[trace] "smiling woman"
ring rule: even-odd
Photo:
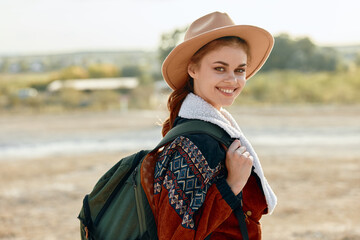
[[[246,82],[247,50],[246,52],[247,46],[243,39],[235,37],[225,37],[213,41],[201,48],[192,58],[188,68],[188,72],[192,79],[194,87],[194,93],[213,105],[213,106],[219,110],[223,106],[228,106],[232,104],[236,98],[241,92]]]
[[[164,123],[162,132],[164,136],[175,126],[180,126],[192,119],[209,122],[223,131],[223,133],[234,141],[226,148],[215,138],[203,133],[183,134],[160,150],[152,153],[144,159],[141,170],[142,184],[155,218],[158,239],[261,239],[260,219],[263,214],[273,213],[277,200],[265,177],[259,160],[255,151],[240,129],[234,118],[223,107],[230,106],[245,87],[246,81],[260,69],[269,55],[273,45],[273,37],[265,30],[254,26],[242,25],[235,25],[226,13],[215,12],[200,18],[191,24],[185,35],[184,42],[175,47],[163,63],[162,71],[165,81],[174,90],[168,100],[170,116]]]
[[[265,30],[254,26],[242,25],[235,25],[226,13],[214,12],[200,18],[191,24],[185,35],[184,41],[172,50],[163,63],[162,72],[166,83],[174,90],[168,99],[169,118],[164,122],[162,132],[164,137],[159,145],[151,151],[141,151],[140,174],[137,166],[134,171],[126,170],[126,175],[132,174],[134,186],[141,186],[146,196],[136,207],[138,215],[133,221],[125,213],[127,221],[123,222],[121,211],[107,211],[115,214],[106,216],[102,226],[98,225],[106,209],[111,206],[119,210],[118,204],[126,201],[120,191],[105,190],[105,194],[112,192],[104,207],[94,207],[101,210],[94,223],[90,220],[93,212],[87,203],[98,201],[87,195],[84,200],[84,207],[79,215],[83,238],[94,235],[101,239],[106,238],[105,234],[119,231],[121,234],[115,234],[117,239],[123,233],[121,226],[131,225],[139,219],[139,229],[130,232],[135,234],[134,239],[166,239],[261,239],[260,220],[263,214],[272,213],[277,203],[277,199],[264,175],[258,156],[234,119],[223,107],[231,105],[244,88],[246,81],[260,69],[268,57],[273,46],[273,36]],[[101,189],[101,185],[110,186],[107,181],[112,174],[122,168],[116,165],[94,189]],[[137,164],[137,154],[120,161],[120,166]],[[119,184],[114,180],[114,186],[126,186],[121,184],[129,181],[124,177]],[[148,209],[150,218],[142,217]],[[103,199],[102,194],[95,191],[95,195]],[[94,227],[99,226],[98,231],[94,231]]]

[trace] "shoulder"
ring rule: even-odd
[[[184,171],[189,174],[188,169],[191,170],[191,174],[199,175],[206,174],[200,178],[205,178],[207,182],[214,179],[219,174],[222,172],[223,166],[221,163],[225,158],[225,151],[217,140],[213,139],[205,134],[192,134],[190,135],[183,135],[176,138],[161,150],[157,158],[155,172],[155,178],[162,176],[166,173],[172,172],[177,176],[181,178]]]
[[[192,147],[197,149],[203,156],[206,160],[211,168],[215,168],[219,163],[225,159],[226,153],[225,148],[221,145],[222,144],[212,137],[206,134],[188,134],[190,135],[186,135],[182,136],[184,137],[183,141],[187,141]]]
[[[173,141],[165,147],[164,152],[171,153],[175,150],[180,153],[186,154],[190,157],[195,157],[199,158],[199,156],[203,157],[209,165],[209,167],[213,169],[217,167],[221,161],[225,161],[226,151],[221,143],[213,137],[205,133],[193,133],[191,134],[184,134],[178,137]],[[174,125],[178,125],[191,120],[186,119],[178,117],[176,120]]]
[[[187,142],[190,146],[199,150],[199,151],[204,157],[208,163],[211,168],[214,168],[219,165],[220,162],[225,160],[226,155],[226,151],[223,146],[219,141],[207,134],[203,133],[198,133],[194,134],[186,134],[182,136],[184,138],[181,140]],[[174,126],[193,120],[191,120],[185,118],[177,117],[174,123]]]

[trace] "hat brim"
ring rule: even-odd
[[[247,42],[249,49],[250,55],[249,57],[250,61],[248,64],[246,78],[248,79],[256,73],[263,65],[270,54],[274,44],[274,39],[270,33],[263,29],[255,26],[247,25],[236,25],[234,26],[230,26],[219,28],[209,31],[187,40],[175,47],[170,53],[164,61],[162,67],[162,72],[164,79],[170,87],[174,90],[183,86],[188,79],[187,67],[192,56],[204,45],[215,39],[227,36],[235,36],[241,38]]]

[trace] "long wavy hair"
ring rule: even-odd
[[[188,74],[188,78],[183,86],[173,91],[170,95],[168,99],[167,107],[170,113],[168,118],[164,121],[162,129],[162,135],[165,136],[168,131],[172,128],[175,120],[179,113],[182,104],[184,100],[189,93],[194,92],[194,81]],[[245,40],[238,37],[230,36],[228,37],[224,37],[216,39],[208,43],[198,50],[192,57],[189,62],[189,64],[191,63],[198,67],[203,57],[210,52],[224,46],[236,47],[240,47],[244,50],[248,57],[248,65],[250,60],[249,48]]]

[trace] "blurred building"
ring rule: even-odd
[[[73,89],[79,91],[85,91],[108,90],[116,90],[120,89],[125,90],[129,90],[133,89],[137,87],[139,83],[138,79],[134,77],[122,77],[118,78],[107,78],[85,79],[76,79],[60,80],[56,80],[52,82],[46,87],[49,92],[55,92],[65,88]]]
[[[137,87],[139,83],[138,79],[134,77],[122,77],[118,78],[107,78],[85,79],[76,79],[60,80],[56,80],[50,83],[47,87],[47,92],[57,92],[63,89],[73,89],[77,91],[89,91],[116,90],[120,90],[121,92],[119,99],[121,111],[127,111],[129,103],[129,92]]]

